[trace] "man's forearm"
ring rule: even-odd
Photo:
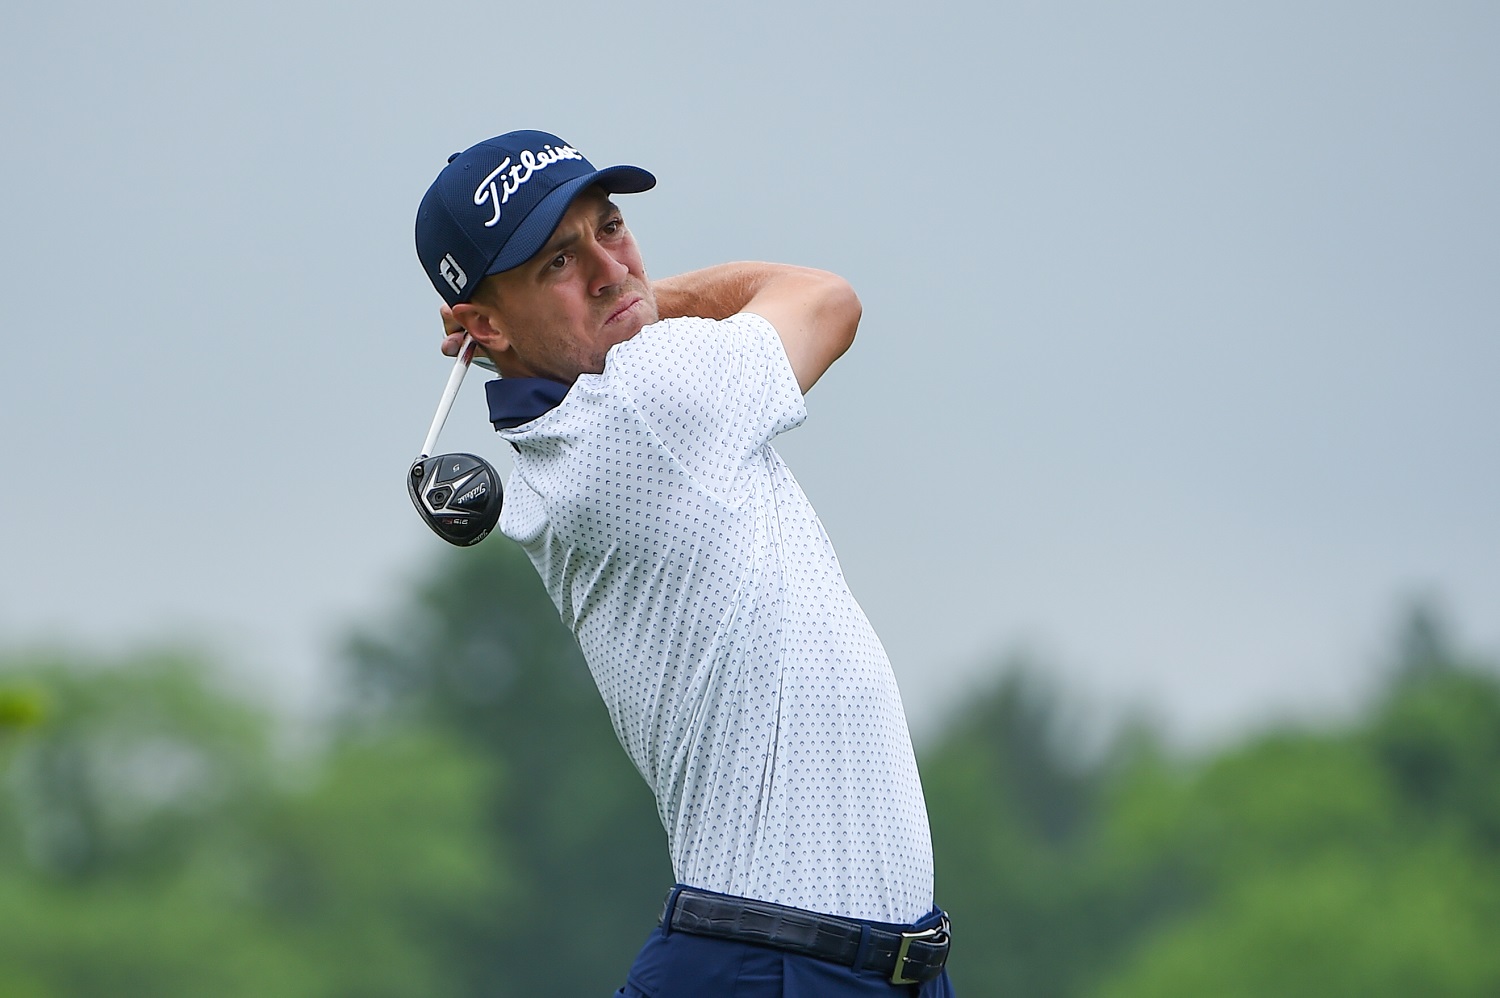
[[[807,392],[832,363],[852,344],[863,309],[849,282],[831,272],[779,264],[741,262],[725,264],[668,278],[653,285],[660,318],[693,316],[721,320],[743,311],[755,312],[770,323],[779,337],[801,390]]]
[[[691,316],[723,320],[741,311],[769,283],[778,278],[789,278],[804,269],[783,264],[752,262],[735,262],[713,266],[652,282],[659,316],[664,319]]]

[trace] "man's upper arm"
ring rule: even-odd
[[[799,425],[806,416],[805,402],[780,341],[768,320],[742,311],[724,320],[689,318],[660,321],[611,349],[605,377],[615,397],[626,398],[676,464],[707,490],[724,497],[744,486],[746,471],[764,465],[757,453],[776,436]]]
[[[751,298],[742,310],[757,314],[768,320],[777,332],[802,392],[806,393],[821,376],[851,345],[862,313],[862,306],[852,287],[841,277],[824,271],[798,269],[765,283]]]

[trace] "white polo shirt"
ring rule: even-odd
[[[845,583],[836,555],[811,505],[769,441],[805,420],[806,408],[778,336],[766,319],[746,312],[726,320],[678,319],[655,323],[610,351],[603,374],[581,376],[556,408],[500,435],[518,449],[499,529],[526,549],[586,659],[624,748],[654,792],[678,881],[700,888],[857,918],[907,924],[928,912],[933,905],[931,845],[926,810],[900,696],[885,651]]]

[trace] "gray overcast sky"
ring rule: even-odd
[[[1273,712],[1339,709],[1365,690],[1404,599],[1434,593],[1471,646],[1500,650],[1500,6],[1492,3],[692,4],[11,3],[0,16],[0,197],[8,230],[0,247],[4,488],[0,493],[0,640],[111,643],[201,633],[294,701],[310,694],[341,632],[385,609],[440,545],[411,511],[402,484],[448,370],[436,351],[435,300],[410,246],[414,206],[449,152],[512,127],[556,131],[596,162],[646,165],[661,186],[622,203],[656,275],[747,257],[822,266],[850,277],[866,304],[859,342],[810,396],[810,421],[779,445],[823,515],[855,590],[888,646],[919,732],[1003,649],[1032,647],[1093,705],[1148,704],[1187,737],[1213,737]],[[486,423],[475,371],[442,443],[503,457]]]

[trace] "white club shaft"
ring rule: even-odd
[[[475,345],[471,337],[466,333],[437,410],[423,445],[420,457],[425,458],[431,456],[440,432],[453,405],[475,350]]]

